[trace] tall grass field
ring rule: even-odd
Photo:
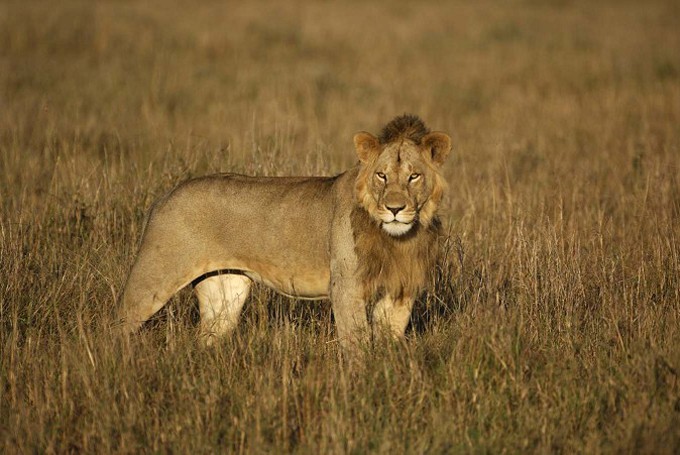
[[[676,1],[485,0],[481,1],[224,1],[4,0],[0,4],[0,453],[17,453],[680,453],[680,4]],[[156,198],[187,178],[218,172],[258,175],[335,175],[357,163],[351,136],[360,129],[377,133],[385,123],[404,112],[420,115],[430,128],[451,133],[454,146],[444,170],[450,191],[440,214],[447,231],[429,291],[418,300],[404,343],[378,342],[368,347],[361,365],[342,360],[329,301],[294,301],[260,286],[253,290],[236,333],[209,349],[199,341],[197,304],[190,288],[180,292],[127,344],[119,343],[114,329],[116,303],[139,244],[145,213]]]

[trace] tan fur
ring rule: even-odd
[[[202,315],[210,315],[210,323],[202,324],[210,337],[232,331],[252,280],[261,282],[284,294],[304,298],[331,298],[340,341],[347,346],[368,336],[367,305],[377,301],[375,321],[387,326],[395,336],[402,336],[414,300],[425,286],[436,256],[436,239],[441,228],[435,214],[446,188],[438,169],[450,151],[450,138],[443,133],[431,133],[416,116],[401,116],[389,123],[378,138],[366,132],[356,133],[354,140],[359,162],[356,167],[335,177],[283,178],[258,178],[227,174],[195,179],[180,185],[155,204],[150,213],[136,261],[132,268],[123,293],[120,311],[126,333],[132,332],[163,306],[172,295],[186,285],[203,277],[196,290]]]

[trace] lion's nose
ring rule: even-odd
[[[386,205],[386,207],[389,211],[393,213],[394,216],[396,216],[399,212],[405,208],[405,206],[403,205],[398,206],[390,205]]]

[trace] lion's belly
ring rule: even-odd
[[[323,299],[329,297],[330,271],[329,266],[318,264],[311,264],[305,267],[299,267],[274,264],[270,262],[253,259],[222,258],[208,261],[200,264],[193,275],[198,276],[202,275],[209,271],[220,271],[224,273],[236,273],[243,274],[255,281],[263,284],[282,294],[292,297],[307,299]]]
[[[311,299],[318,299],[327,298],[329,294],[330,270],[326,267],[321,267],[316,269],[306,268],[295,273],[285,267],[275,266],[263,262],[261,263],[249,263],[245,274],[255,281],[261,282],[266,285],[283,294],[293,297]]]

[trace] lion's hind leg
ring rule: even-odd
[[[240,314],[251,287],[252,282],[247,276],[236,274],[219,275],[209,276],[196,284],[195,290],[199,303],[201,322],[201,332],[207,345],[213,344],[217,338],[233,331],[237,325]]]
[[[194,251],[180,248],[163,248],[158,245],[180,243],[176,240],[159,237],[157,230],[153,230],[152,225],[139,252],[126,283],[119,309],[119,318],[122,323],[122,333],[129,334],[139,329],[142,325],[146,321],[162,308],[172,296],[202,272],[199,268],[190,266],[196,262]]]

